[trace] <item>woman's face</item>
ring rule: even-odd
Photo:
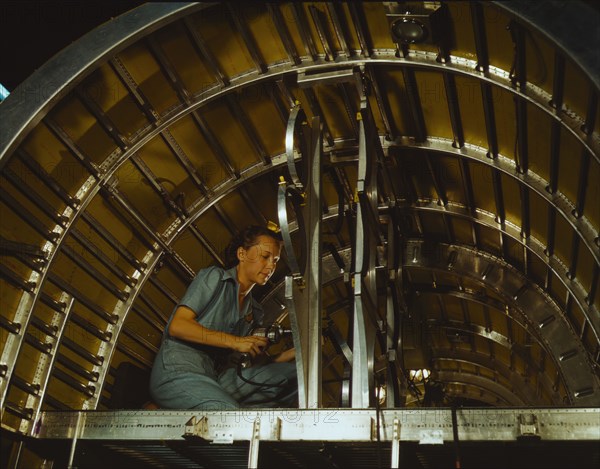
[[[248,282],[254,284],[265,285],[274,272],[281,255],[281,243],[267,235],[261,235],[256,238],[255,243],[246,250],[242,247],[238,248],[239,269],[238,274],[241,282]]]

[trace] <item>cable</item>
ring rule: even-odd
[[[252,385],[262,387],[284,387],[288,386],[287,380],[284,377],[284,380],[277,384],[275,383],[259,383],[248,379],[242,376],[242,362],[240,361],[237,365],[236,369],[238,377],[244,381],[245,382]]]

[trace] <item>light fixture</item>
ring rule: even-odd
[[[414,18],[408,17],[402,17],[395,20],[391,25],[391,32],[394,42],[399,43],[409,44],[422,43],[426,41],[430,33],[427,27],[421,22]]]
[[[427,380],[431,374],[431,371],[428,369],[413,369],[409,370],[409,376],[410,380],[416,383],[423,382]]]
[[[406,44],[437,43],[439,39],[439,34],[441,14],[441,7],[435,2],[428,2],[423,6],[401,7],[398,3],[390,2],[385,2],[386,15],[390,24],[390,30],[393,41],[398,44]]]
[[[376,399],[378,400],[379,404],[380,405],[384,405],[386,400],[386,386],[385,384],[381,384],[376,387]]]

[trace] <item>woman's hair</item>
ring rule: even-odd
[[[257,238],[262,235],[268,236],[277,241],[282,241],[282,238],[280,234],[266,227],[255,225],[250,225],[236,234],[226,248],[223,255],[225,267],[227,269],[231,268],[239,263],[237,255],[237,251],[239,247],[243,247],[244,249],[248,249],[257,242]]]

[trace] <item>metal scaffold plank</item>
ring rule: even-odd
[[[181,440],[191,436],[214,442],[227,432],[230,441],[252,441],[255,434],[255,420],[260,419],[257,436],[260,441],[323,441],[374,442],[373,422],[376,418],[377,409],[322,408],[318,409],[242,409],[234,411],[211,411],[207,412],[158,410],[148,411],[87,411],[78,435],[79,440]],[[460,441],[515,441],[519,438],[531,436],[544,440],[597,441],[600,437],[600,408],[464,408],[456,410],[456,425]],[[440,442],[453,442],[452,411],[447,408],[380,409],[380,440],[387,442],[428,442],[434,434]],[[79,420],[80,412],[47,412],[41,412],[35,437],[43,439],[71,439]],[[189,422],[201,422],[197,426]]]

